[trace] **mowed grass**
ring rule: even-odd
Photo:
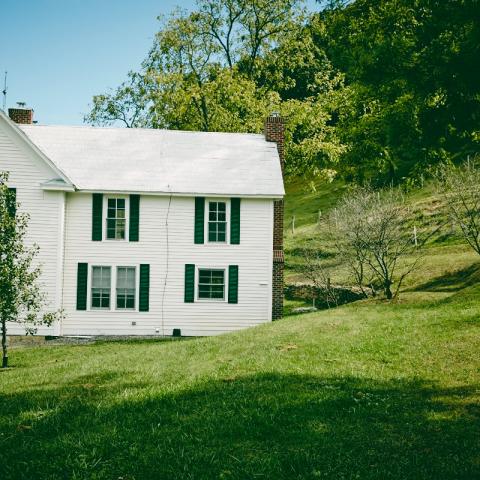
[[[471,265],[470,281],[464,282],[462,272],[455,277],[455,286],[441,276],[421,291],[406,292],[398,303],[362,302],[328,311],[288,318],[278,322],[219,337],[174,341],[112,342],[78,346],[57,346],[11,349],[11,369],[0,373],[0,476],[3,480],[18,479],[423,479],[480,479],[480,287],[471,280],[480,274],[478,265]]]
[[[112,480],[175,479],[408,479],[480,479],[480,259],[449,233],[438,234],[428,245],[420,268],[407,280],[399,301],[390,303],[374,299],[312,314],[289,317],[275,323],[220,337],[167,341],[138,341],[11,349],[11,368],[0,373],[0,479],[99,479]],[[316,222],[319,210],[328,211],[345,187],[335,183],[316,192],[302,190],[299,183],[289,187],[287,215],[295,212],[298,229],[286,238],[289,279],[296,277],[304,249],[316,242],[323,250],[335,282],[349,281],[345,269],[331,253]],[[418,229],[441,222],[441,214],[427,189],[410,196],[419,205]]]

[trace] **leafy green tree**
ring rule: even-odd
[[[406,177],[413,178],[431,165],[460,154],[467,154],[478,150],[479,145],[476,133],[480,127],[480,86],[474,79],[480,74],[480,5],[477,0],[358,0],[338,5],[320,12],[313,23],[315,43],[324,51],[334,67],[344,73],[346,85],[352,87],[351,113],[338,127],[338,134],[350,148],[343,158],[344,174],[356,180],[372,179],[385,182],[399,181]]]
[[[177,9],[168,19],[162,19],[161,28],[145,61],[141,73],[129,73],[129,79],[114,92],[95,96],[91,112],[84,117],[87,123],[104,125],[120,122],[128,126],[145,126],[167,128],[189,128],[193,123],[198,130],[213,131],[212,118],[219,118],[218,111],[222,109],[210,92],[217,84],[230,90],[234,90],[233,77],[242,89],[248,81],[252,81],[261,56],[293,28],[303,11],[300,7],[304,0],[281,0],[274,2],[263,0],[229,0],[223,3],[210,0],[199,0],[197,10],[191,13]],[[218,128],[218,121],[213,121],[216,129],[227,130],[238,123],[229,119],[227,124]],[[265,97],[265,88],[260,88],[251,98]],[[232,117],[239,116],[237,105],[233,102]],[[252,88],[248,86],[247,91],[252,92]]]
[[[113,123],[156,128],[260,132],[264,114],[274,107],[287,116],[286,174],[320,175],[329,172],[360,183],[387,184],[404,181],[412,183],[434,164],[462,155],[475,153],[480,148],[480,87],[476,80],[480,74],[480,10],[478,0],[330,0],[319,2],[319,11],[308,17],[302,0],[224,0],[199,0],[193,12],[178,10],[164,20],[140,72],[129,74],[128,80],[115,91],[95,96],[91,112],[84,118],[88,123],[104,125]]]
[[[114,123],[118,122],[128,128],[147,126],[149,122],[147,112],[147,107],[149,103],[147,91],[144,76],[134,72],[129,72],[128,76],[128,80],[121,84],[115,91],[108,93],[94,96],[91,111],[84,118],[85,123],[96,124],[102,126],[110,125]]]
[[[39,250],[37,246],[27,246],[25,242],[25,236],[27,232],[28,215],[24,213],[18,213],[15,198],[8,186],[8,174],[0,172],[0,320],[2,331],[2,368],[8,367],[7,322],[17,322],[24,326],[27,334],[35,333],[38,325],[43,324],[50,325],[62,316],[60,312],[41,313],[46,304],[46,298],[40,287],[38,280],[41,274],[41,269],[33,263]]]

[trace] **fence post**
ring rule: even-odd
[[[417,229],[415,225],[414,224],[413,231],[414,241],[415,247],[418,247],[417,233]]]
[[[292,220],[292,234],[296,233],[295,232],[295,215],[293,215]]]

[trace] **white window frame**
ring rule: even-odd
[[[120,194],[108,194],[104,195],[103,204],[103,220],[102,218],[103,226],[103,233],[104,241],[115,242],[129,242],[129,227],[130,207],[129,196]],[[123,239],[108,238],[108,220],[107,222],[108,214],[108,199],[125,199],[125,238]]]
[[[228,266],[222,265],[218,266],[206,265],[196,266],[195,279],[195,298],[197,302],[220,303],[226,303],[228,300]],[[224,295],[222,299],[206,298],[199,298],[199,290],[200,270],[222,270],[224,273]]]
[[[114,306],[115,311],[120,312],[133,312],[138,310],[138,305],[139,283],[139,279],[137,274],[138,270],[137,266],[131,265],[122,265],[124,264],[115,266],[115,302]],[[135,280],[134,285],[135,294],[134,292],[134,308],[118,308],[117,306],[118,286],[117,288],[118,282],[118,268],[133,268],[135,276],[134,277]]]
[[[205,215],[204,236],[206,244],[215,245],[228,245],[230,242],[230,200],[226,198],[207,198],[205,202],[206,203],[205,210]],[[210,203],[216,203],[218,202],[222,202],[226,204],[226,236],[225,241],[209,241],[209,211]]]
[[[113,269],[111,265],[97,264],[92,264],[89,269],[88,276],[88,292],[87,290],[88,298],[88,306],[89,310],[94,311],[110,311],[112,308],[112,289]],[[110,268],[110,307],[93,307],[92,304],[93,297],[92,293],[93,283],[93,268]]]
[[[139,264],[114,263],[110,264],[94,263],[89,263],[89,268],[87,282],[87,311],[98,312],[113,312],[117,314],[130,314],[134,312],[138,312],[139,302],[140,279],[139,276]],[[130,267],[135,268],[135,309],[117,309],[116,306],[117,267]],[[92,296],[93,267],[111,267],[110,300],[110,308],[100,308],[91,306]]]

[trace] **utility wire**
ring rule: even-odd
[[[165,224],[166,230],[166,268],[163,288],[162,297],[161,317],[162,319],[162,336],[165,336],[165,330],[164,309],[164,305],[168,278],[169,268],[169,222],[168,224],[172,198],[172,194],[170,194],[169,199],[167,211]]]

